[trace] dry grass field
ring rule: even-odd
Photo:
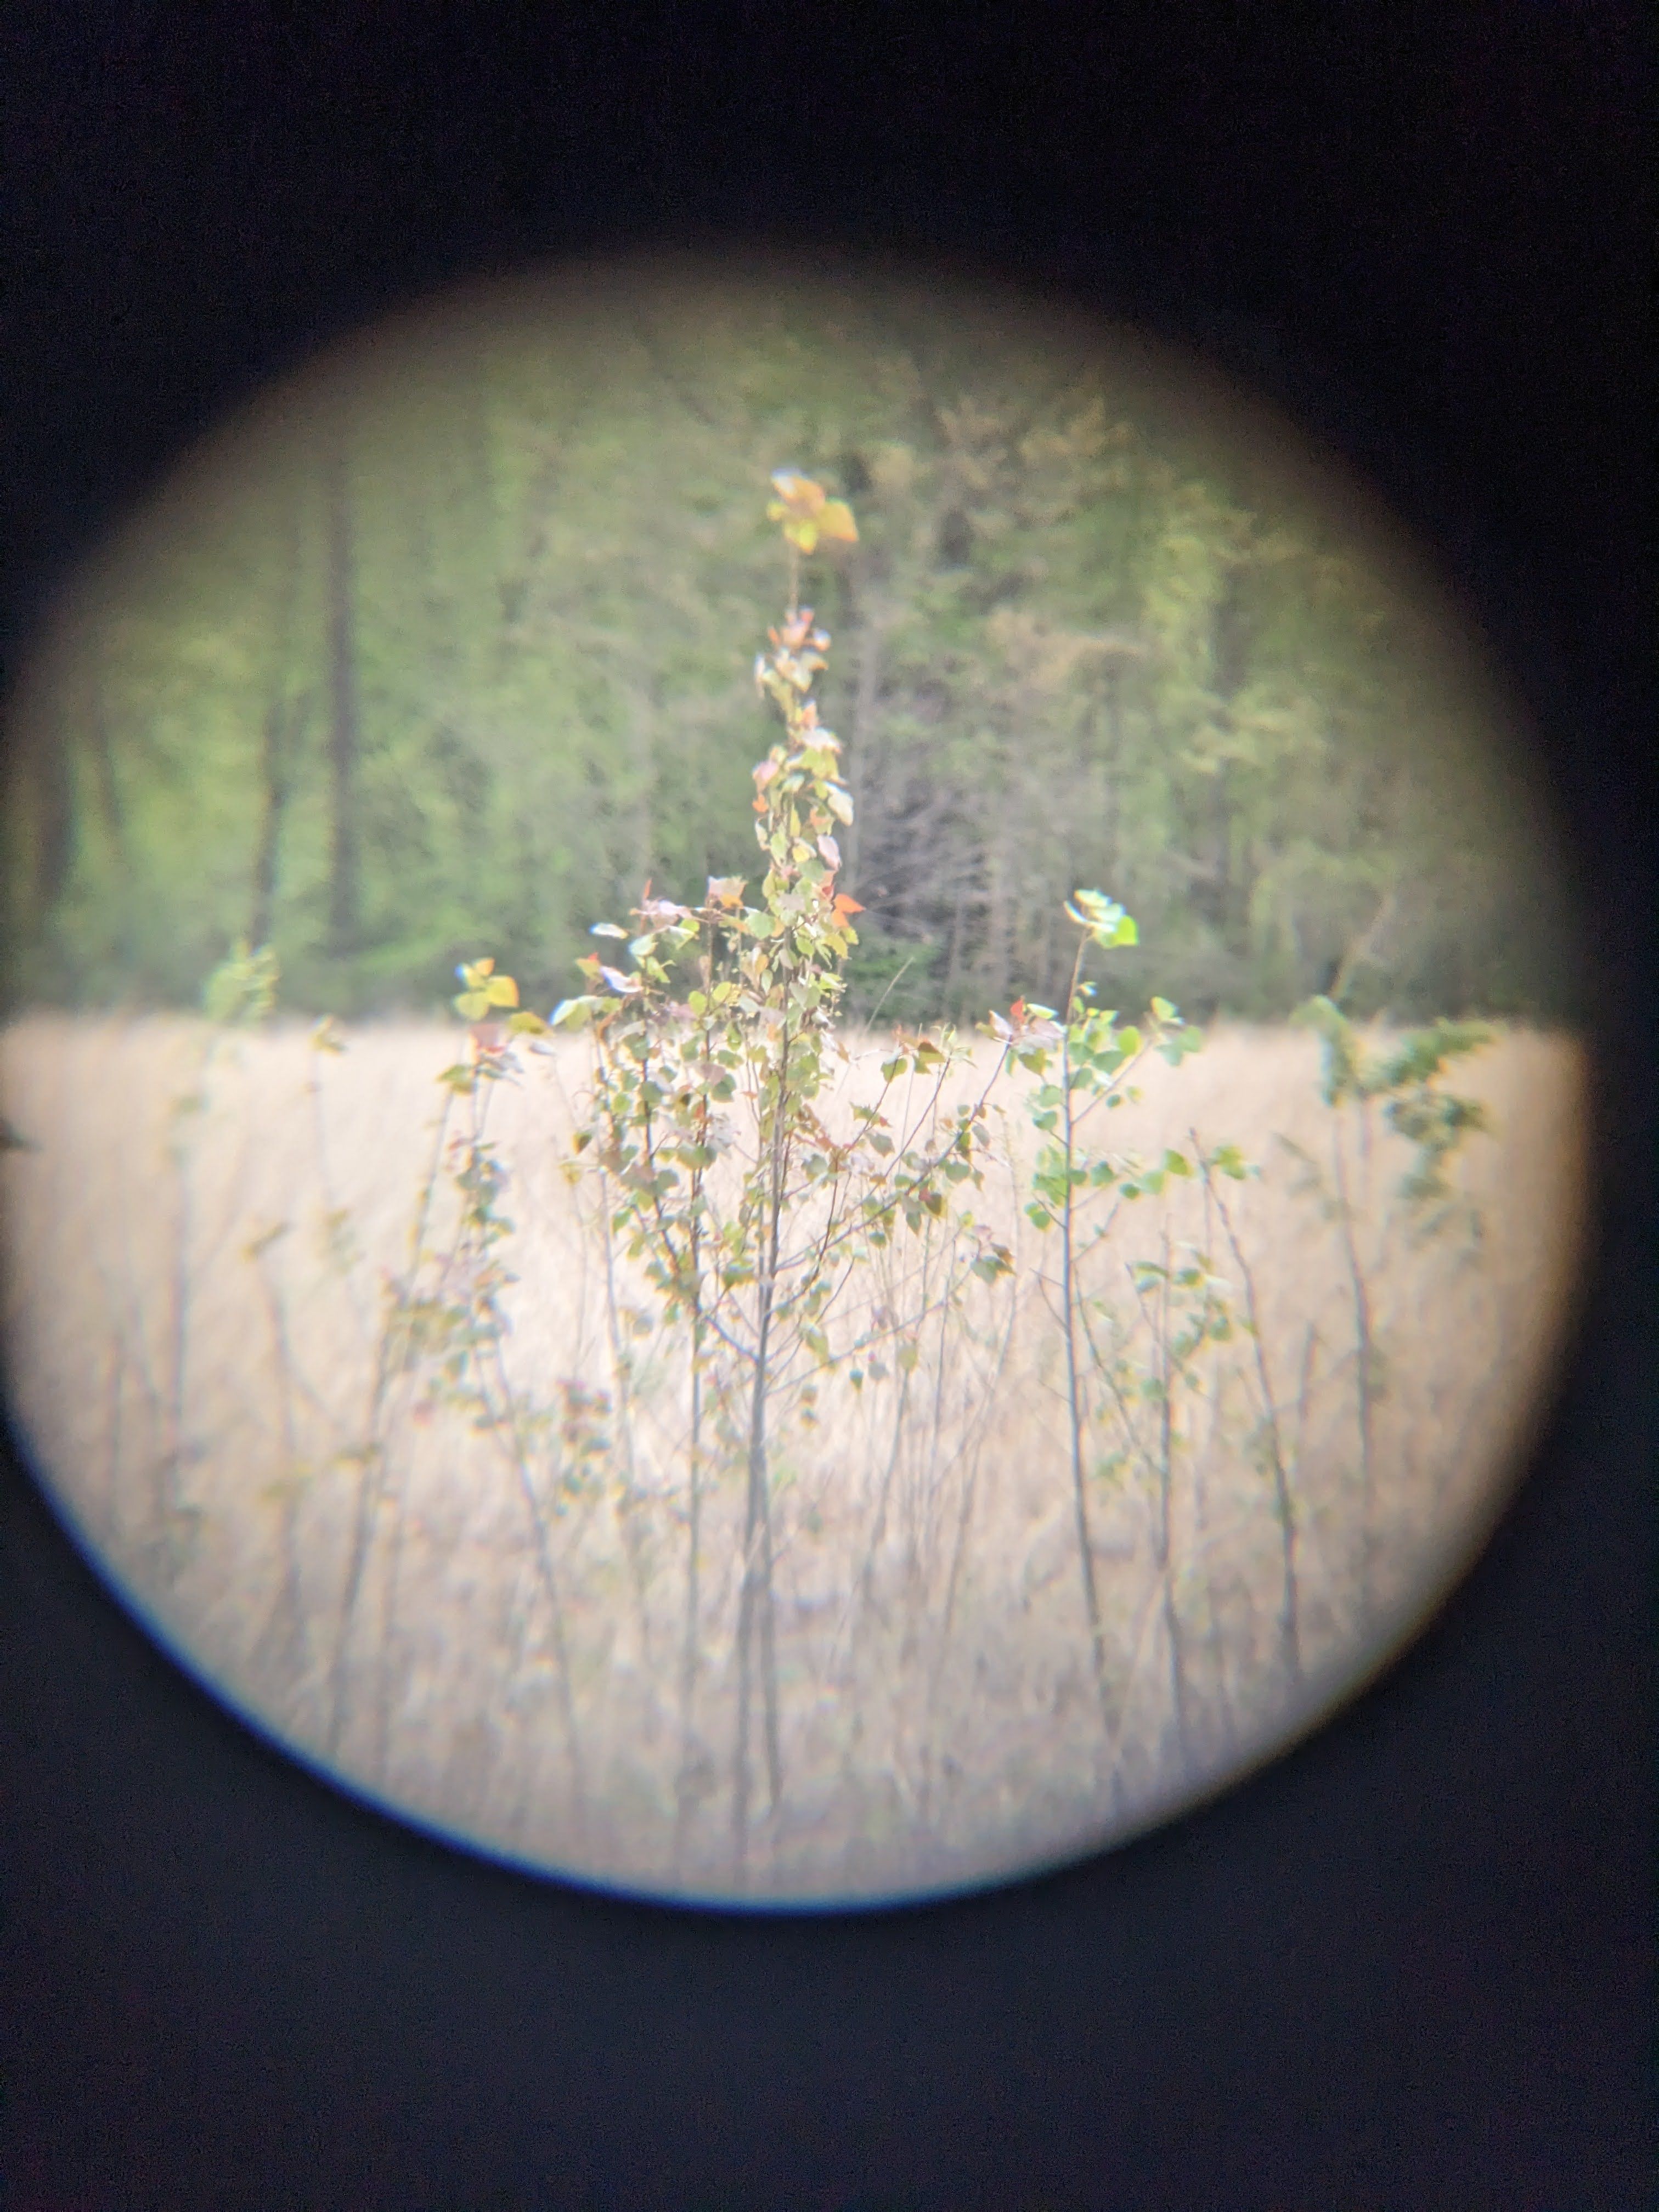
[[[658,1893],[848,1901],[972,1881],[1139,1825],[1284,1735],[1384,1647],[1480,1531],[1557,1344],[1582,1237],[1584,1068],[1569,1042],[1516,1030],[1453,1073],[1492,1114],[1452,1171],[1484,1220],[1417,1244],[1391,1194],[1411,1155],[1397,1137],[1344,1127],[1375,1345],[1369,1478],[1360,1447],[1352,1270],[1285,1138],[1328,1164],[1333,1117],[1318,1096],[1316,1044],[1304,1033],[1221,1029],[1180,1069],[1155,1062],[1110,1133],[1127,1149],[1234,1141],[1263,1172],[1225,1188],[1237,1249],[1191,1179],[1120,1208],[1091,1256],[1091,1528],[1107,1651],[1103,1708],[1084,1611],[1060,1337],[1052,1316],[1056,1244],[1024,1218],[1030,1125],[1011,1109],[979,1206],[1015,1253],[1012,1276],[972,1285],[956,1316],[936,1310],[949,1240],[900,1238],[867,1300],[913,1315],[914,1365],[821,1377],[815,1418],[788,1418],[773,1456],[775,1657],[782,1788],[740,1879],[732,1861],[733,1664],[744,1481],[738,1467],[708,1470],[696,1615],[689,1620],[685,1354],[624,1264],[607,1273],[592,1196],[564,1174],[586,1045],[562,1042],[490,1101],[514,1232],[503,1368],[514,1392],[555,1413],[527,1450],[433,1399],[428,1376],[383,1359],[384,1274],[404,1269],[454,1034],[418,1025],[364,1027],[333,1057],[282,1026],[219,1048],[204,1077],[201,1024],[39,1016],[0,1037],[4,1115],[37,1148],[5,1152],[5,1346],[13,1410],[56,1494],[123,1587],[224,1692],[303,1753],[413,1814],[518,1859]],[[1204,1346],[1165,1404],[1153,1387],[1170,1324],[1127,1265],[1164,1252],[1206,1246],[1241,1318],[1247,1267],[1261,1328]],[[1294,1522],[1288,1548],[1266,1442],[1267,1385]],[[1294,1577],[1296,1665],[1285,1661],[1286,1553]]]

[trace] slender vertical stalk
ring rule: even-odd
[[[1086,938],[1079,946],[1066,995],[1066,1012],[1061,1045],[1061,1076],[1065,1194],[1060,1217],[1062,1332],[1066,1355],[1073,1498],[1080,1573],[1097,1692],[1104,1725],[1109,1734],[1112,1723],[1104,1638],[1087,1503],[1085,1462],[1085,1413],[1077,1347],[1077,1286],[1075,1277],[1074,1115],[1070,1039],[1087,943]]]
[[[633,1416],[633,1374],[631,1357],[623,1342],[616,1282],[613,1230],[608,1209],[605,1216],[605,1249],[607,1310],[617,1407],[623,1449],[625,1493],[618,1519],[634,1592],[641,1656],[648,1664],[650,1654],[649,1626],[646,1589],[638,1532],[633,1518],[639,1494]]]
[[[1010,1298],[1007,1321],[989,1381],[984,1388],[977,1430],[963,1480],[942,1610],[927,1688],[927,1711],[930,1757],[925,1777],[930,1784],[937,1751],[937,1726],[939,1694],[945,1669],[990,1412],[1001,1380],[1018,1311],[1018,1299]],[[958,1454],[966,1452],[965,1441]]]
[[[124,1538],[122,1504],[122,1457],[127,1355],[124,1337],[118,1321],[112,1332],[106,1427],[109,1440],[106,1493],[111,1529],[118,1544]]]
[[[688,1521],[684,1617],[683,1632],[679,1690],[680,1769],[678,1783],[673,1859],[678,1867],[684,1853],[692,1809],[692,1786],[695,1759],[695,1718],[699,1659],[701,1602],[700,1577],[703,1325],[700,1311],[693,1311],[691,1342],[690,1412],[688,1478]],[[694,1228],[690,1241],[691,1266],[696,1267],[698,1239]]]
[[[690,1297],[690,1378],[685,1600],[680,1674],[680,1765],[672,1859],[678,1868],[683,1856],[693,1807],[692,1789],[696,1750],[695,1726],[701,1628],[701,1533],[704,1358],[707,1326],[703,1306],[702,1273],[703,1165],[693,1172],[686,1236],[686,1258]],[[699,1084],[695,1132],[700,1152],[707,1149],[710,1133],[711,1104],[707,1081]],[[706,1007],[714,981],[714,950],[711,930],[706,922],[702,927],[702,980]],[[708,1014],[705,1012],[702,1036],[702,1058],[706,1063],[709,1053]]]
[[[858,1583],[860,1607],[867,1608],[873,1596],[876,1562],[885,1536],[892,1486],[901,1453],[913,1370],[907,1367],[901,1372],[895,1396],[893,1421],[886,1458],[878,1491],[876,1510]]]
[[[207,1086],[216,1041],[210,1032],[198,1063],[195,1090],[174,1102],[176,1126],[172,1151],[176,1178],[177,1208],[169,1299],[169,1344],[170,1385],[167,1408],[167,1443],[158,1472],[157,1509],[161,1520],[160,1542],[166,1569],[170,1574],[177,1565],[180,1518],[184,1511],[184,1469],[188,1450],[186,1426],[188,1405],[191,1259],[195,1236],[194,1183],[192,1147],[181,1126],[185,1116],[205,1112]]]
[[[1340,1225],[1353,1307],[1357,1367],[1356,1399],[1360,1458],[1360,1598],[1362,1621],[1369,1626],[1374,1608],[1375,1553],[1373,1437],[1373,1334],[1369,1290],[1358,1250],[1348,1174],[1339,1115],[1332,1122],[1333,1158]]]
[[[1212,1676],[1214,1682],[1224,1745],[1229,1756],[1237,1749],[1237,1736],[1233,1701],[1228,1685],[1227,1639],[1217,1607],[1214,1577],[1206,1572],[1204,1588],[1206,1647]],[[1215,1455],[1224,1431],[1228,1374],[1217,1376],[1211,1404],[1210,1433],[1203,1454],[1194,1453],[1193,1473],[1193,1505],[1195,1554],[1201,1561],[1207,1559],[1210,1533],[1204,1469]]]
[[[386,1403],[393,1379],[407,1370],[408,1342],[402,1342],[394,1364],[393,1342],[398,1323],[417,1275],[449,1127],[454,1094],[447,1092],[435,1128],[434,1149],[411,1225],[409,1263],[404,1280],[388,1285],[388,1310],[382,1321],[363,1431],[365,1441],[358,1451],[359,1474],[352,1543],[348,1561],[330,1675],[331,1715],[327,1741],[330,1758],[336,1756],[345,1719],[347,1662],[386,1472],[386,1455],[382,1431]]]
[[[176,1517],[181,1507],[188,1382],[190,1267],[193,1219],[192,1182],[188,1150],[181,1142],[176,1154],[177,1211],[170,1293],[168,1434],[160,1495],[164,1555],[172,1561]]]
[[[1301,1671],[1297,1556],[1298,1527],[1286,1463],[1279,1408],[1270,1373],[1254,1273],[1240,1240],[1226,1200],[1214,1180],[1213,1170],[1199,1145],[1195,1132],[1191,1133],[1194,1152],[1201,1163],[1207,1194],[1212,1197],[1244,1292],[1246,1312],[1263,1411],[1263,1429],[1273,1483],[1275,1516],[1280,1527],[1281,1590],[1279,1630],[1281,1663],[1288,1680],[1299,1680]]]
[[[392,1682],[397,1668],[399,1638],[398,1619],[408,1513],[408,1466],[393,1470],[382,1462],[376,1504],[389,1502],[392,1508],[391,1548],[385,1573],[379,1674],[374,1711],[374,1757],[377,1772],[384,1778],[389,1757],[392,1718]],[[477,1162],[483,1152],[485,1107],[476,1081],[470,1097],[471,1125],[461,1141],[468,1164]],[[471,1232],[464,1225],[451,1256],[451,1264],[466,1247]]]
[[[262,1641],[270,1644],[281,1635],[282,1658],[291,1669],[302,1669],[306,1658],[306,1626],[298,1545],[297,1524],[300,1474],[298,1435],[294,1407],[294,1366],[285,1310],[279,1289],[268,1273],[264,1250],[258,1251],[256,1263],[267,1313],[277,1379],[283,1468],[279,1502],[282,1583],[277,1601]]]
[[[939,1461],[953,1297],[957,1287],[952,1255],[947,1250],[945,1261],[946,1283],[939,1302],[937,1355],[927,1449],[920,1471],[909,1486],[910,1509],[907,1534],[907,1571],[913,1613],[925,1595],[932,1556],[940,1469]],[[918,1347],[931,1301],[932,1269],[934,1257],[931,1222],[927,1233],[921,1282],[921,1311],[924,1318],[918,1328]]]
[[[787,1019],[782,1027],[771,1120],[766,1226],[758,1273],[757,1329],[747,1459],[748,1491],[738,1626],[738,1738],[733,1796],[734,1856],[740,1877],[746,1866],[750,1779],[749,1765],[751,1653],[757,1613],[760,1617],[765,1731],[771,1814],[775,1816],[782,1787],[777,1702],[767,1422],[770,1354],[787,1164],[790,1035]]]
[[[1176,1599],[1172,1534],[1172,1504],[1174,1464],[1174,1399],[1177,1376],[1170,1350],[1169,1300],[1170,1281],[1170,1242],[1167,1226],[1163,1234],[1163,1255],[1158,1316],[1158,1350],[1160,1380],[1159,1424],[1159,1504],[1158,1558],[1162,1581],[1162,1606],[1169,1656],[1171,1701],[1178,1747],[1184,1767],[1191,1765],[1191,1738],[1188,1705],[1183,1632]]]
[[[586,1830],[586,1792],[585,1765],[574,1703],[562,1600],[546,1511],[536,1489],[517,1405],[497,1341],[494,1346],[494,1364],[501,1409],[508,1428],[512,1460],[534,1535],[538,1568],[548,1606],[549,1632],[554,1651],[555,1672],[572,1788],[572,1809],[578,1837]]]

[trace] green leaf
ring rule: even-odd
[[[1072,920],[1085,928],[1095,944],[1106,950],[1138,944],[1138,930],[1134,921],[1118,903],[1097,890],[1078,890],[1073,902],[1066,902],[1066,911]]]

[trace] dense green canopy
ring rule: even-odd
[[[786,586],[765,506],[770,471],[798,465],[853,502],[858,545],[808,563],[803,587],[835,635],[823,699],[859,806],[842,881],[866,908],[849,1007],[913,1017],[1057,993],[1070,942],[1060,902],[1076,884],[1101,885],[1140,919],[1141,948],[1121,957],[1126,999],[1156,987],[1194,1010],[1277,1014],[1346,968],[1353,1002],[1407,1012],[1559,1010],[1559,910],[1497,708],[1441,617],[1375,552],[1362,520],[1259,423],[1101,331],[1000,298],[765,269],[726,278],[684,266],[592,272],[466,301],[438,320],[396,327],[267,403],[203,453],[64,609],[14,708],[5,824],[8,997],[82,1004],[189,1002],[238,932],[275,945],[288,1006],[349,1012],[447,1005],[459,958],[495,953],[544,1006],[568,993],[592,922],[624,913],[642,888],[699,896],[708,873],[756,873],[749,769],[772,734],[750,669]]]

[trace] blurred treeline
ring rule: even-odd
[[[708,873],[756,874],[749,769],[773,735],[750,672],[785,589],[776,532],[763,517],[770,470],[800,465],[852,500],[860,542],[805,579],[834,640],[825,698],[859,807],[842,882],[866,907],[851,1007],[911,1018],[1060,993],[1071,945],[1060,902],[1075,885],[1101,886],[1140,919],[1141,950],[1121,957],[1125,1002],[1155,986],[1193,1012],[1272,1016],[1342,975],[1361,1012],[1561,1012],[1560,922],[1494,707],[1431,612],[1368,556],[1362,527],[1268,438],[1203,410],[1086,325],[1031,321],[1007,301],[758,276],[721,283],[684,270],[602,274],[456,308],[441,325],[392,331],[264,404],[195,462],[62,610],[12,712],[5,811],[6,988],[9,1002],[189,1004],[235,933],[275,945],[289,1006],[350,1013],[447,1005],[457,959],[493,951],[544,1008],[568,991],[592,921],[623,916],[642,887],[694,895]]]

